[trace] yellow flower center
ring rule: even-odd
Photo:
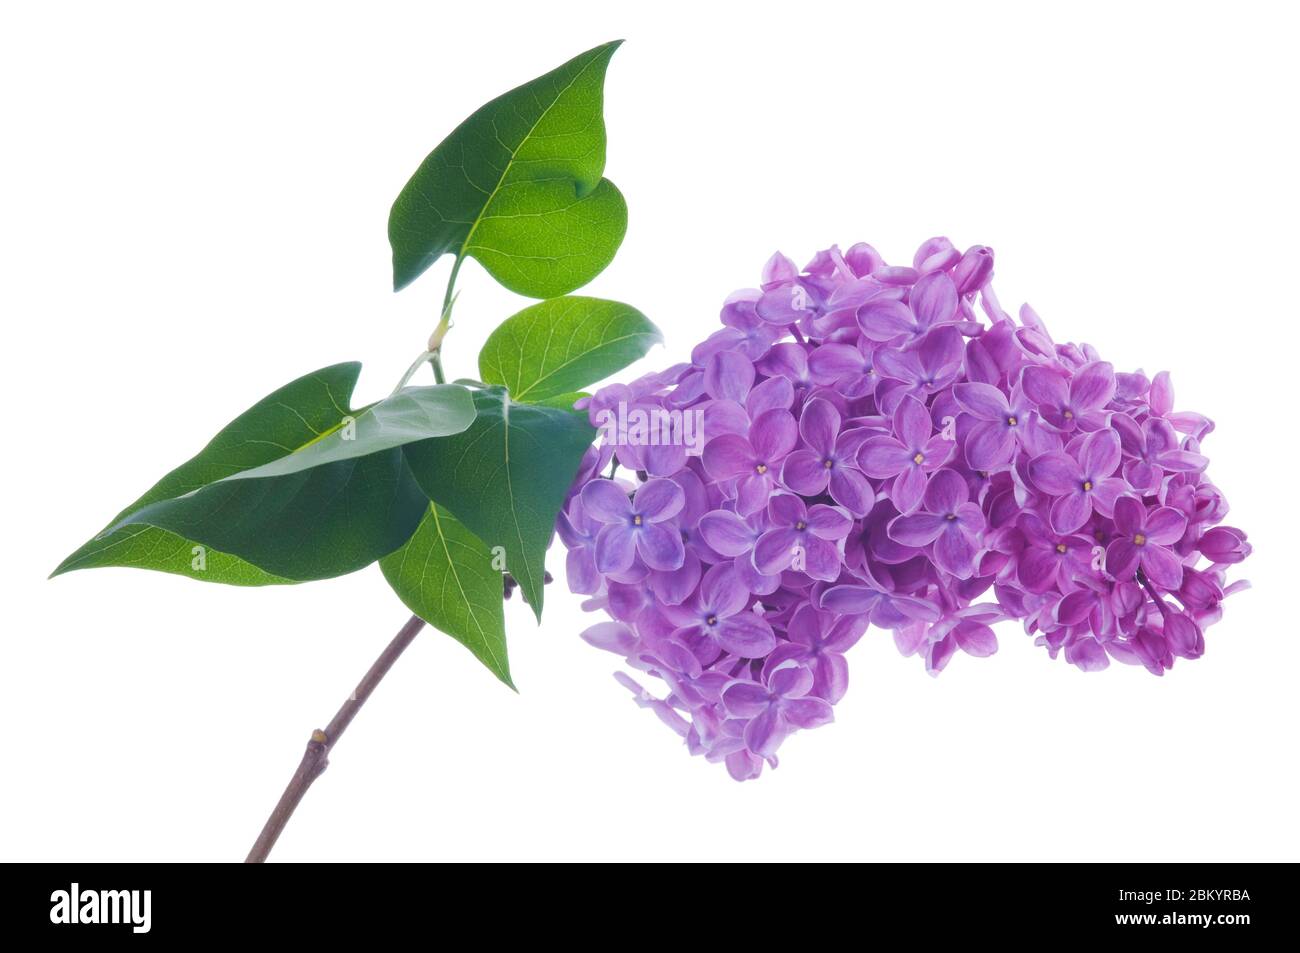
[[[710,626],[716,625],[719,619],[714,615],[710,615],[706,620],[706,624]]]
[[[924,462],[924,457],[921,452],[917,452],[913,458],[914,463],[919,465]]]
[[[824,459],[823,464],[824,468],[829,469],[833,468],[833,460],[829,459]]]
[[[1089,480],[1085,480],[1082,485],[1082,489],[1086,492],[1090,492],[1093,488],[1093,483]]]
[[[755,468],[757,474],[761,475],[766,473],[768,469],[767,465],[764,463],[759,463]]]
[[[800,520],[795,524],[795,528],[800,531],[806,530],[807,526],[806,521]]]
[[[641,515],[635,515],[633,518],[633,525],[639,526],[643,524],[643,519]]]
[[[1145,544],[1146,540],[1145,534],[1138,533],[1133,536],[1133,541],[1136,545],[1141,546]]]
[[[1055,548],[1058,554],[1065,554],[1067,551],[1067,546],[1063,543],[1058,543]]]
[[[1018,422],[1016,416],[1008,416],[1007,421],[1008,426],[1016,426]]]
[[[1066,419],[1073,419],[1074,415],[1072,411],[1067,408],[1063,413],[1063,417]]]

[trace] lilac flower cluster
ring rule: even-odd
[[[867,244],[819,252],[802,272],[779,253],[764,266],[761,288],[733,293],[721,311],[722,326],[694,350],[690,363],[603,390],[579,403],[605,436],[589,453],[559,521],[570,587],[611,617],[582,636],[667,684],[667,696],[656,697],[623,672],[617,678],[701,755],[724,763],[738,781],[756,777],[791,732],[828,723],[849,682],[845,653],[871,625],[891,630],[902,654],[920,656],[931,675],[941,671],[957,651],[984,658],[998,649],[992,623],[1015,618],[1051,653],[1088,672],[1103,669],[1112,659],[1162,675],[1178,658],[1197,659],[1224,597],[1246,583],[1226,583],[1225,569],[1251,552],[1243,531],[1219,525],[1228,503],[1208,478],[1201,443],[1214,424],[1199,414],[1175,411],[1169,374],[1117,373],[1088,345],[1056,344],[1028,305],[1015,320],[1003,311],[990,286],[994,254],[980,245],[961,253],[944,237],[924,242],[909,266],[890,266]],[[690,413],[701,423],[695,447],[670,437]]]

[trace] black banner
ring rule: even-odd
[[[1263,940],[1284,941],[1295,933],[1290,865],[931,864],[865,865],[863,870],[815,870],[803,864],[784,869],[689,870],[673,875],[633,868],[593,875],[579,864],[543,876],[532,870],[449,871],[436,865],[57,865],[8,865],[0,901],[0,915],[9,936],[40,941],[80,941],[88,946],[149,944],[158,940],[301,940],[382,937],[396,932],[452,939],[446,929],[475,929],[524,928],[525,943],[585,938],[600,943],[594,925],[612,942],[618,935],[653,936],[655,921],[741,924],[763,936],[767,923],[788,931],[810,927],[814,911],[829,913],[836,933],[853,931],[863,943],[902,932],[918,940],[1131,938],[1140,942],[1240,944]]]

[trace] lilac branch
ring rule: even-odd
[[[298,766],[247,857],[245,863],[260,863],[265,861],[281,833],[309,788],[328,766],[328,754],[392,666],[425,625],[424,620],[413,614],[372,665],[355,689],[323,731],[318,729],[313,732]]]

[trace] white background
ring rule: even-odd
[[[937,681],[874,629],[851,654],[852,686],[832,725],[785,744],[780,769],[744,786],[686,751],[609,676],[618,660],[581,643],[579,601],[553,585],[542,628],[513,600],[508,613],[516,696],[442,634],[422,634],[354,724],[280,842],[275,859],[1297,859],[1297,444],[1295,22],[1283,5],[930,3],[644,4],[639,14],[600,4],[44,4],[7,7],[0,30],[0,288],[6,393],[0,657],[0,855],[7,859],[242,859],[314,728],[322,725],[407,615],[374,568],[331,582],[247,591],[117,568],[44,579],[59,560],[247,405],[300,373],[341,360],[363,360],[362,400],[385,394],[428,336],[448,262],[394,297],[385,231],[389,203],[426,152],[481,102],[608,38],[627,37],[608,74],[609,174],[630,200],[631,224],[619,257],[587,290],[639,305],[669,338],[643,368],[681,360],[776,247],[804,262],[818,247],[867,240],[899,262],[932,234],[994,247],[1003,304],[1031,301],[1059,339],[1087,339],[1120,369],[1173,370],[1179,406],[1215,417],[1211,470],[1257,550],[1244,569],[1256,588],[1231,599],[1203,657],[1158,679],[1126,666],[1087,676],[1048,656],[1010,623],[992,659],[957,658]],[[493,323],[523,306],[471,263],[447,348],[449,373],[466,374]]]

